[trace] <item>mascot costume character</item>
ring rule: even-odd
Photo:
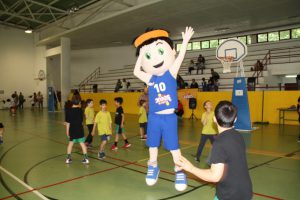
[[[147,136],[147,145],[149,148],[150,157],[148,163],[148,168],[146,178],[146,183],[150,186],[154,185],[157,181],[160,170],[159,169],[157,159],[158,153],[158,149],[161,143],[161,139],[163,139],[165,149],[171,152],[174,163],[180,158],[181,154],[179,147],[178,136],[177,117],[174,112],[178,105],[177,88],[176,78],[179,70],[184,58],[187,49],[188,43],[194,33],[193,29],[189,26],[182,34],[183,42],[177,58],[175,49],[167,31],[161,29],[149,30],[137,37],[134,41],[134,45],[137,49],[136,53],[137,61],[134,70],[134,75],[144,82],[148,85],[149,101],[149,110]],[[185,190],[187,186],[186,174],[175,165],[175,186],[176,190],[181,191]]]

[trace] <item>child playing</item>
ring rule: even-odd
[[[126,136],[124,132],[124,114],[122,106],[121,106],[123,102],[123,98],[121,97],[117,97],[113,100],[115,100],[115,104],[117,108],[116,110],[115,119],[116,129],[116,133],[114,145],[112,145],[111,150],[116,150],[118,149],[117,144],[119,139],[119,135],[122,135],[122,137],[125,143],[123,147],[123,148],[127,148],[131,146],[131,145],[128,141]]]
[[[94,137],[96,128],[98,127],[98,133],[101,139],[101,143],[99,149],[98,157],[101,161],[102,160],[105,158],[105,154],[104,152],[105,146],[110,137],[111,133],[112,135],[111,127],[112,121],[111,117],[110,112],[107,111],[107,101],[102,99],[101,101],[100,99],[100,106],[101,110],[97,113],[94,124],[92,134]]]
[[[93,106],[93,102],[92,99],[87,99],[86,103],[87,107],[85,108],[85,112],[84,112],[86,120],[86,124],[89,132],[87,137],[85,141],[85,145],[89,148],[90,148],[93,140],[92,131],[93,131],[94,121],[95,114]]]
[[[146,140],[147,138],[147,119],[146,104],[147,104],[145,100],[140,100],[139,118],[140,132],[140,139],[142,140]]]
[[[217,125],[219,134],[216,138],[213,145],[210,160],[211,168],[207,169],[200,169],[193,166],[188,160],[183,157],[181,157],[177,163],[179,167],[195,175],[201,179],[208,182],[216,182],[216,194],[214,200],[223,199],[231,199],[248,200],[252,199],[252,185],[248,169],[246,157],[246,147],[242,135],[233,128],[233,126],[237,116],[237,109],[231,102],[225,101],[221,101],[216,107],[214,121]]]
[[[4,143],[3,142],[3,136],[4,130],[4,126],[1,122],[0,124],[0,144]]]
[[[214,113],[212,110],[212,103],[209,101],[205,101],[203,105],[203,106],[206,111],[202,114],[201,121],[203,125],[203,127],[200,141],[195,159],[198,162],[200,162],[200,157],[201,155],[206,142],[209,138],[210,141],[212,145],[213,144],[215,135],[217,134],[217,132],[214,126],[213,117],[214,117]]]
[[[84,143],[85,141],[84,132],[82,122],[83,124],[83,112],[82,112],[80,104],[81,100],[79,95],[73,95],[72,100],[72,107],[70,108],[66,108],[66,117],[65,121],[66,129],[66,133],[69,139],[69,143],[67,149],[67,158],[65,162],[69,165],[72,161],[71,156],[72,148],[74,143],[79,143],[82,149],[84,157],[82,161],[83,164],[88,164],[89,162],[87,155],[87,149]]]

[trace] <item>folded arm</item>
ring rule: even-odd
[[[148,74],[141,70],[142,65],[141,64],[142,58],[142,54],[140,54],[135,65],[134,71],[134,75],[142,81],[146,83],[147,84],[148,84],[152,76],[153,75]]]

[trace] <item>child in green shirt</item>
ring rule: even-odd
[[[147,118],[146,105],[146,101],[144,100],[140,100],[139,118],[140,132],[140,139],[142,140],[146,140],[147,138]]]
[[[111,127],[112,121],[110,113],[110,112],[107,111],[107,101],[103,99],[101,100],[100,101],[100,106],[101,110],[98,112],[95,118],[92,134],[94,137],[96,128],[98,128],[98,133],[101,139],[101,143],[99,149],[98,157],[101,161],[102,160],[105,158],[105,151],[104,153],[105,146],[110,137],[112,133],[111,128],[112,130],[112,125]]]
[[[217,134],[217,131],[215,127],[214,120],[213,122],[214,113],[212,110],[212,103],[209,101],[205,101],[203,105],[203,106],[206,111],[202,114],[201,121],[203,125],[203,127],[200,142],[198,147],[197,152],[195,159],[198,162],[200,162],[200,157],[201,155],[206,142],[209,138],[210,141],[212,145],[213,144],[215,135]]]
[[[93,106],[93,100],[91,99],[87,99],[86,103],[87,107],[85,108],[85,112],[84,112],[86,120],[85,120],[88,130],[88,135],[85,141],[86,146],[89,148],[90,148],[93,140],[92,132],[94,124],[94,120],[95,114]]]

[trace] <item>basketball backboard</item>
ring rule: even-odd
[[[217,47],[216,52],[216,58],[221,61],[228,57],[233,57],[232,63],[237,63],[241,61],[247,54],[247,47],[244,43],[239,40],[235,38],[230,38],[225,40]]]

